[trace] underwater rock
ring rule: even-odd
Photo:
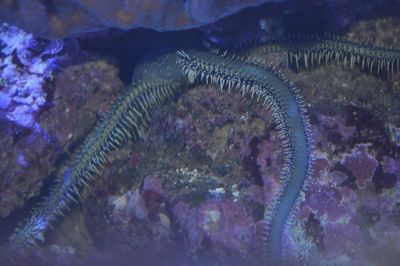
[[[220,201],[213,200],[211,201],[206,201],[194,208],[190,208],[186,205],[182,203],[176,205],[173,212],[176,216],[184,235],[184,239],[187,251],[198,256],[207,257],[209,261],[217,261],[222,265],[243,265],[244,261],[248,260],[254,249],[255,241],[255,223],[247,209],[240,202]]]
[[[342,32],[349,29],[352,25],[364,20],[369,17],[378,17],[382,15],[387,17],[400,15],[397,11],[400,6],[400,1],[396,0],[366,0],[362,1],[358,0],[300,0],[295,3],[290,10],[290,12],[297,13],[297,16],[307,14],[311,17],[317,18],[321,24],[312,26],[320,30],[319,25],[320,27],[324,23],[328,24],[331,30]],[[387,30],[386,32],[377,33],[380,34],[387,34]],[[300,28],[305,24],[299,23]]]
[[[396,131],[400,123],[398,112],[392,111],[399,106],[398,97],[398,74],[389,77],[390,82],[384,83],[380,79],[357,70],[351,70],[333,64],[323,68],[319,67],[304,71],[296,72],[285,70],[288,77],[298,85],[310,107],[310,112],[315,150],[314,173],[305,196],[305,201],[300,205],[299,220],[294,220],[294,225],[290,232],[292,240],[303,255],[312,254],[306,260],[314,261],[319,265],[324,263],[343,265],[355,264],[361,265],[365,264],[392,265],[398,258],[399,251],[386,243],[399,243],[398,226],[398,190],[400,179],[398,168],[399,152]],[[359,40],[370,40],[388,45],[400,44],[397,35],[392,33],[398,31],[398,19],[382,19],[374,21],[364,21],[355,26],[348,35]],[[256,55],[265,57],[269,61],[274,59],[274,55]],[[295,253],[289,244],[286,248],[289,254]],[[311,241],[317,250],[308,249]],[[390,230],[385,232],[383,228]]]
[[[400,240],[393,213],[396,208],[396,192],[399,180],[397,160],[389,155],[377,158],[376,151],[371,143],[365,144],[359,137],[359,133],[362,129],[357,125],[363,121],[353,121],[349,123],[337,116],[318,115],[320,126],[313,129],[317,147],[315,165],[315,174],[306,193],[305,201],[301,204],[300,218],[309,241],[315,243],[318,248],[319,263],[330,261],[334,263],[346,265],[350,263],[365,264],[367,260],[371,263],[381,263],[390,265],[396,257],[397,252],[384,241],[393,241],[398,244]],[[339,142],[334,138],[329,138],[329,131],[334,131],[345,141]],[[374,254],[373,262],[371,262],[370,251]],[[390,230],[390,233],[383,233],[382,230]],[[380,170],[382,164],[384,170]],[[342,132],[343,136],[337,132]]]
[[[371,181],[374,174],[375,170],[379,164],[377,160],[372,155],[367,152],[367,148],[363,145],[357,145],[351,152],[350,154],[345,155],[345,158],[340,163],[349,170],[350,170],[356,181],[355,181],[358,188],[362,189]]]
[[[134,187],[121,196],[109,196],[106,210],[110,209],[111,213],[109,217],[112,222],[113,226],[107,229],[107,233],[114,232],[113,235],[105,234],[100,228],[105,226],[98,223],[94,217],[87,216],[88,223],[92,225],[90,230],[95,238],[100,241],[101,245],[110,247],[119,245],[138,249],[150,249],[155,252],[166,252],[173,243],[174,233],[170,215],[168,211],[167,195],[164,191],[158,177],[148,175],[138,187]],[[102,212],[101,208],[97,210],[88,206],[88,209],[91,213]]]
[[[164,219],[164,223],[168,224],[165,207],[166,196],[161,183],[157,177],[149,176],[143,180],[140,188],[129,191],[121,196],[110,197],[110,203],[113,207],[113,218],[123,223],[129,223],[130,219],[135,219],[139,221],[162,220]]]
[[[49,87],[49,83],[56,68],[68,58],[62,52],[64,45],[62,41],[45,41],[36,39],[30,34],[5,24],[0,24],[0,122],[0,133],[1,137],[0,144],[0,157],[2,162],[0,166],[0,217],[7,216],[14,208],[22,206],[25,201],[38,194],[43,181],[54,169],[53,165],[57,157],[57,147],[51,142],[51,138],[41,126],[38,117],[41,111],[46,107]]]
[[[222,265],[258,265],[261,261],[257,229],[263,216],[264,207],[279,190],[279,178],[282,162],[282,151],[270,113],[259,106],[244,100],[237,94],[220,94],[215,88],[199,87],[181,97],[178,101],[155,110],[150,130],[143,139],[132,145],[129,141],[121,150],[111,153],[103,175],[82,192],[83,213],[95,249],[105,250],[86,253],[66,245],[53,246],[54,253],[63,257],[72,256],[73,265],[80,265],[74,261],[78,256],[90,257],[95,261],[102,258],[115,264],[121,260],[115,257],[111,245],[129,258],[133,256],[140,261],[152,263],[173,261],[173,265],[202,265],[210,262],[208,257]],[[311,241],[318,249],[310,255],[317,257],[320,265],[329,262],[339,265],[357,264],[394,265],[392,258],[398,256],[400,210],[398,201],[399,181],[398,151],[384,131],[389,119],[398,122],[395,115],[383,116],[376,107],[396,106],[396,99],[380,102],[385,98],[397,98],[398,92],[389,93],[388,84],[373,76],[356,70],[344,70],[339,66],[329,66],[297,73],[300,87],[309,105],[315,148],[315,171],[304,201],[299,207],[300,217],[293,222],[305,232],[305,237],[291,240],[307,261],[306,254],[301,253]],[[120,85],[115,67],[101,59],[68,68],[55,78],[54,106],[40,116],[39,122],[60,144],[65,154],[75,150],[95,122],[97,115],[102,113]],[[12,154],[22,166],[30,165],[24,156]],[[368,83],[369,101],[352,94],[362,95]],[[10,150],[12,141],[8,139],[5,145]]]
[[[382,161],[383,171],[384,172],[388,174],[394,174],[398,177],[400,177],[400,161],[390,157],[386,156],[384,156]]]
[[[203,87],[194,90],[181,97],[179,101],[155,111],[153,123],[146,138],[112,155],[110,163],[102,177],[89,189],[87,198],[83,201],[85,219],[96,247],[109,251],[113,246],[131,252],[145,261],[159,258],[163,260],[182,261],[187,262],[178,265],[202,265],[217,260],[223,265],[241,265],[245,262],[257,262],[257,255],[260,250],[259,242],[255,241],[257,223],[262,219],[264,195],[260,177],[255,177],[243,165],[248,163],[242,159],[252,138],[258,135],[265,139],[264,119],[270,115],[260,107],[242,100],[239,94],[228,98],[211,88]],[[131,155],[119,156],[127,151],[131,151]],[[219,215],[220,219],[214,220]]]
[[[209,257],[223,265],[241,265],[245,262],[255,265],[260,262],[257,225],[262,216],[263,204],[270,201],[279,190],[279,177],[282,158],[280,143],[270,119],[270,113],[255,105],[243,100],[234,94],[224,98],[218,91],[205,87],[192,90],[181,97],[179,101],[156,111],[147,138],[135,143],[130,156],[123,158],[115,154],[121,161],[112,161],[111,171],[106,170],[105,176],[118,172],[119,181],[105,181],[94,190],[107,191],[106,195],[98,196],[94,198],[108,197],[108,203],[122,198],[122,209],[113,208],[104,215],[106,208],[89,202],[85,208],[92,211],[87,213],[86,218],[92,221],[98,219],[91,227],[95,224],[104,228],[108,222],[99,216],[117,220],[109,234],[102,234],[106,229],[97,231],[94,237],[101,235],[106,242],[115,243],[113,235],[123,235],[123,243],[135,243],[134,238],[126,235],[125,226],[140,231],[146,226],[152,237],[146,239],[145,243],[157,242],[161,235],[157,225],[148,218],[149,209],[145,203],[142,190],[149,183],[163,200],[168,211],[164,212],[170,224],[170,244],[192,255],[184,259],[189,262],[195,257],[202,263],[210,262],[204,258]],[[396,203],[392,201],[398,182],[389,187],[383,180],[382,192],[376,193],[374,179],[381,163],[385,174],[395,174],[398,181],[398,167],[396,158],[389,154],[386,146],[379,147],[380,152],[387,153],[382,159],[376,155],[377,147],[363,142],[381,137],[378,123],[367,127],[363,120],[353,119],[332,112],[328,114],[313,113],[312,125],[316,147],[315,173],[300,209],[300,222],[308,238],[302,240],[317,243],[320,262],[332,260],[338,263],[345,261],[365,262],[368,255],[364,239],[370,235],[370,230],[388,227],[394,230]],[[121,194],[117,191],[124,190],[124,179],[133,179],[141,183]],[[385,245],[382,240],[374,248],[383,249]],[[360,138],[365,131],[369,131],[368,139]],[[235,228],[243,234],[242,238],[234,234]],[[252,246],[253,251],[243,247],[244,242],[246,247]],[[236,221],[236,215],[243,218]],[[225,231],[219,228],[232,228]],[[384,259],[379,255],[378,261]]]
[[[0,216],[7,216],[15,208],[23,206],[26,201],[38,195],[42,187],[44,181],[56,174],[57,161],[68,156],[75,146],[88,132],[94,124],[97,118],[97,114],[107,111],[109,101],[122,85],[115,67],[103,60],[95,60],[85,64],[67,67],[63,71],[56,74],[52,83],[47,85],[51,95],[45,109],[38,113],[31,114],[40,131],[35,133],[35,129],[23,127],[11,121],[1,121],[0,134],[0,157],[2,161],[0,168],[1,175],[0,182]],[[20,83],[26,82],[21,78]]]
[[[186,265],[180,261],[186,261],[186,256],[179,240],[175,225],[172,223],[169,208],[170,203],[168,197],[163,188],[160,181],[160,177],[152,176],[146,176],[143,181],[121,195],[97,198],[92,196],[85,205],[84,211],[89,231],[95,243],[95,247],[106,254],[111,252],[124,253],[131,258],[135,256],[135,260],[141,265]]]
[[[106,0],[97,1],[79,0],[23,1],[11,0],[0,3],[0,20],[16,25],[39,36],[52,38],[63,37],[76,33],[83,33],[111,27],[123,29],[128,29],[141,27],[154,29],[159,31],[188,29],[210,23],[247,7],[255,6],[271,0],[248,0],[244,1],[236,0],[202,0],[172,1],[164,0],[140,1],[134,0],[124,1],[120,0],[116,1]],[[272,0],[274,3],[279,0]]]
[[[94,59],[93,61],[69,66],[59,73],[54,78],[53,93],[51,101],[51,108],[41,114],[40,119],[40,123],[47,133],[54,138],[63,147],[70,152],[73,147],[68,146],[78,140],[82,140],[95,124],[99,115],[103,114],[107,110],[110,99],[112,99],[123,85],[118,76],[118,71],[115,65],[103,59]]]
[[[146,138],[113,153],[104,174],[88,190],[88,195],[83,200],[85,219],[96,247],[102,249],[107,255],[113,245],[145,261],[158,257],[176,262],[193,263],[195,257],[199,263],[208,263],[207,257],[224,265],[251,263],[256,266],[261,261],[257,227],[262,217],[265,202],[269,202],[279,189],[279,177],[282,158],[280,143],[270,119],[270,113],[234,94],[226,98],[213,88],[201,87],[191,91],[169,106],[163,106],[154,112],[153,122]],[[338,263],[357,262],[361,264],[368,259],[368,248],[391,250],[372,230],[383,233],[384,227],[395,231],[398,212],[396,202],[392,200],[400,182],[386,183],[387,173],[399,180],[397,160],[387,145],[378,147],[374,140],[382,137],[379,123],[369,125],[362,119],[354,119],[354,112],[333,111],[328,114],[313,112],[312,127],[316,147],[315,175],[300,207],[300,222],[307,237],[301,241],[317,243],[319,262],[332,260]],[[382,237],[388,241],[397,241],[395,234]],[[229,230],[217,230],[222,223]],[[364,109],[357,109],[357,115],[363,115]],[[384,261],[385,257],[377,256],[376,261]],[[305,81],[315,81],[310,74]],[[381,163],[383,174],[377,174]],[[381,184],[380,192],[375,191],[377,185]],[[151,254],[143,252],[148,246]],[[364,82],[359,80],[358,86],[363,86]],[[364,132],[368,132],[368,138],[363,137]],[[365,243],[365,238],[370,238],[371,242]]]
[[[45,84],[51,77],[53,72],[61,62],[65,59],[60,53],[63,48],[63,41],[42,41],[34,38],[32,35],[14,27],[9,26],[6,24],[0,24],[0,45],[1,49],[0,56],[0,65],[1,69],[0,84],[2,88],[0,92],[0,119],[10,121],[20,126],[39,132],[40,128],[35,118],[46,102],[47,93],[45,91]]]
[[[43,182],[54,168],[54,164],[57,157],[57,150],[55,145],[50,144],[46,136],[32,133],[23,128],[4,123],[0,127],[0,171],[1,175],[0,182],[0,217],[8,216],[11,211],[18,207],[23,206],[26,201],[31,198],[38,195]]]

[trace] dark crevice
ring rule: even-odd
[[[256,160],[258,156],[259,152],[258,146],[261,141],[259,137],[254,137],[250,140],[249,145],[251,152],[250,154],[244,157],[242,162],[244,166],[244,169],[250,173],[250,177],[254,179],[254,183],[261,186],[263,185],[262,177],[259,170],[259,167]]]
[[[310,213],[307,219],[305,226],[305,230],[306,234],[312,241],[316,246],[319,252],[320,251],[321,252],[325,250],[324,239],[324,231],[320,221],[317,219],[313,213]]]
[[[352,189],[358,189],[357,183],[356,182],[357,180],[351,170],[350,170],[340,163],[337,163],[332,169],[332,171],[337,171],[341,172],[347,176],[347,179],[345,180],[340,184],[338,185],[341,186],[348,187]]]
[[[379,165],[376,169],[372,178],[372,183],[374,184],[375,192],[379,194],[380,193],[382,193],[384,189],[388,189],[393,188],[396,186],[397,181],[397,177],[395,174],[391,174],[385,173],[384,174],[382,165]]]
[[[188,49],[201,48],[201,35],[200,31],[195,29],[171,32],[158,32],[154,30],[146,29],[135,29],[127,32],[115,30],[106,30],[91,34],[78,39],[79,45],[81,49],[89,52],[89,53],[107,57],[112,57],[117,59],[120,69],[120,77],[123,82],[127,84],[131,83],[132,74],[135,67],[143,61],[149,61],[149,58],[155,57],[181,49]]]

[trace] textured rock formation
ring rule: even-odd
[[[140,27],[150,28],[163,31],[184,29],[204,25],[248,7],[268,2],[268,0],[193,0],[181,1],[159,0],[144,1],[138,0],[55,0],[46,1],[40,0],[9,0],[0,2],[0,20],[6,21],[38,35],[48,37],[61,37],[76,33],[88,32],[110,27],[114,27],[122,29],[128,29]]]

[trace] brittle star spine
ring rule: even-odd
[[[213,54],[198,52],[180,52],[181,57],[179,63],[191,82],[207,83],[218,86],[223,90],[226,86],[228,91],[235,90],[243,95],[260,101],[271,110],[276,122],[282,144],[285,157],[281,178],[282,184],[281,190],[264,217],[266,238],[264,242],[266,251],[266,260],[273,265],[281,265],[281,238],[288,218],[300,197],[311,171],[312,154],[311,135],[308,119],[302,100],[294,86],[290,83],[279,73],[272,68],[265,69],[259,66],[257,62],[247,61],[225,58]]]
[[[109,152],[120,147],[129,138],[137,139],[145,130],[150,120],[150,110],[196,84],[206,83],[219,86],[223,90],[236,90],[244,96],[258,100],[272,110],[282,142],[285,159],[281,178],[282,187],[273,203],[267,210],[264,217],[266,233],[265,243],[268,262],[273,265],[281,265],[282,235],[291,215],[297,209],[296,204],[300,201],[312,168],[312,148],[310,127],[303,102],[295,87],[278,72],[261,61],[255,60],[251,54],[243,54],[243,59],[224,57],[210,53],[199,51],[179,52],[156,60],[135,73],[133,84],[119,96],[110,111],[87,139],[83,146],[71,162],[57,177],[57,181],[49,196],[34,210],[30,219],[10,237],[10,246],[19,249],[25,249],[35,244],[37,240],[43,239],[43,233],[58,216],[62,214],[72,200],[79,197],[79,192],[99,171],[106,161]],[[345,65],[349,63],[351,67],[358,65],[363,69],[376,72],[385,71],[391,72],[399,70],[400,58],[400,50],[365,46],[335,39],[319,44],[318,38],[311,41],[296,42],[272,49],[267,47],[256,49],[268,51],[282,50],[288,52],[288,61],[298,66],[302,60],[305,66],[335,60]]]
[[[71,201],[77,201],[80,195],[79,190],[100,173],[100,169],[106,162],[108,153],[120,147],[129,138],[134,140],[141,136],[146,128],[150,120],[150,115],[149,111],[156,106],[160,105],[166,100],[174,97],[179,91],[181,87],[178,84],[171,81],[159,81],[143,82],[139,80],[125,89],[116,100],[109,111],[100,123],[95,129],[93,133],[88,136],[82,147],[68,166],[63,169],[57,177],[55,186],[52,189],[48,197],[33,210],[31,217],[27,220],[23,227],[18,229],[10,238],[10,247],[15,251],[22,251],[30,246],[35,245],[38,240],[43,240],[43,234],[48,228],[68,207]]]
[[[285,157],[285,162],[282,179],[283,183],[281,195],[276,201],[270,217],[267,218],[266,227],[270,244],[267,248],[270,261],[280,261],[280,241],[283,225],[286,221],[292,207],[296,201],[310,170],[310,156],[311,152],[307,118],[300,98],[295,87],[285,80],[282,75],[271,69],[265,69],[254,63],[221,57],[212,53],[191,51],[187,53],[181,51],[176,55],[170,55],[144,67],[135,74],[135,79],[148,80],[158,77],[162,77],[164,81],[143,84],[137,82],[117,99],[110,111],[93,133],[89,137],[70,165],[64,171],[50,195],[34,212],[28,222],[11,237],[11,244],[20,248],[28,247],[43,237],[43,233],[55,218],[61,214],[75,195],[79,195],[79,189],[99,173],[99,169],[106,161],[106,157],[109,152],[121,146],[126,139],[130,137],[137,138],[146,127],[150,119],[149,110],[179,91],[183,86],[192,88],[194,84],[204,83],[216,85],[222,89],[236,90],[245,97],[256,99],[272,110],[283,145]],[[174,84],[171,79],[180,81]]]
[[[330,62],[335,62],[351,69],[358,67],[363,70],[371,73],[382,74],[380,73],[391,74],[400,70],[400,49],[376,46],[370,43],[361,43],[352,41],[347,38],[329,34],[323,35],[296,35],[287,37],[261,41],[251,44],[241,44],[235,53],[247,58],[256,55],[267,53],[280,52],[287,52],[287,60],[289,65],[297,69],[301,66],[307,68],[313,65],[327,64]]]

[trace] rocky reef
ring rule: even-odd
[[[139,142],[131,143],[112,153],[101,176],[82,192],[82,204],[76,207],[49,233],[43,245],[31,252],[29,259],[32,264],[62,265],[66,262],[75,265],[129,265],[128,258],[135,257],[138,263],[145,265],[263,265],[260,237],[265,203],[271,202],[280,188],[280,175],[283,162],[282,147],[270,111],[235,94],[222,94],[213,88],[202,86],[192,90],[173,103],[155,110],[148,133]],[[257,54],[280,68],[298,87],[305,99],[310,116],[315,148],[314,174],[296,219],[285,235],[284,244],[288,263],[298,263],[298,253],[304,259],[320,265],[393,265],[399,260],[400,192],[400,118],[397,110],[400,106],[400,74],[376,75],[357,69],[349,69],[335,64],[295,70],[288,68],[283,54]],[[90,52],[80,61],[66,66],[59,72],[40,72],[39,95],[47,100],[38,105],[17,101],[19,94],[10,94],[11,78],[6,80],[0,91],[9,104],[2,108],[1,147],[0,215],[6,217],[40,192],[45,182],[83,141],[123,85],[118,72],[118,62],[110,56],[103,56]],[[351,40],[368,40],[381,45],[400,47],[398,18],[362,20],[351,26],[346,35]],[[29,113],[32,123],[23,125],[6,117],[20,106],[39,106]],[[19,52],[2,52],[2,60],[16,69],[26,69],[26,65],[14,64]],[[48,58],[41,51],[30,57]],[[3,239],[12,232],[2,233]]]
[[[66,59],[64,51],[64,44],[63,40],[51,41],[39,40],[32,35],[3,23],[0,27],[0,70],[0,121],[2,125],[0,129],[1,140],[0,141],[2,178],[0,180],[1,193],[0,202],[0,216],[7,216],[13,208],[21,206],[26,200],[39,193],[39,189],[41,185],[40,179],[49,174],[55,161],[54,153],[56,149],[51,143],[50,137],[38,121],[39,113],[48,106],[48,84],[51,80],[54,72]],[[43,160],[39,160],[36,154],[41,154]]]

